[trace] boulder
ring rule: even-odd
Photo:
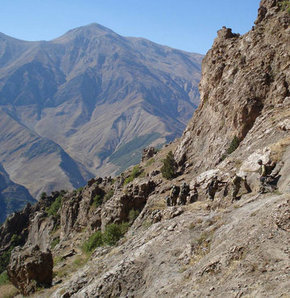
[[[7,272],[10,280],[17,289],[24,295],[28,295],[36,291],[37,287],[47,287],[51,286],[52,282],[53,272],[53,259],[50,250],[41,251],[38,245],[24,249],[26,248],[16,247],[12,252],[9,264],[7,268]]]
[[[151,158],[157,153],[156,149],[153,147],[147,147],[149,148],[144,148],[142,154],[142,162],[143,162],[150,159]]]

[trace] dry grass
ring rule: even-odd
[[[164,198],[157,200],[153,202],[151,206],[150,205],[149,209],[151,212],[157,210],[163,210],[167,208],[165,200],[165,198]]]

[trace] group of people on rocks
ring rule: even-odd
[[[228,195],[228,188],[231,187],[231,201],[233,202],[239,199],[238,195],[243,184],[244,188],[248,194],[252,191],[250,186],[247,180],[247,176],[242,177],[234,173],[230,182],[227,182],[219,180],[216,174],[207,185],[206,193],[211,201],[213,201],[217,192],[221,190],[224,186],[224,196]],[[280,177],[279,173],[281,169],[282,165],[280,164],[278,165],[274,162],[270,161],[264,165],[261,159],[257,160],[259,165],[260,183],[259,193],[273,192],[277,187],[277,183]],[[172,185],[170,195],[166,197],[166,202],[167,206],[186,205],[194,202],[198,200],[198,192],[197,188],[199,185],[195,183],[191,191],[189,185],[184,181],[180,187],[176,185]]]
[[[192,203],[196,201],[198,197],[198,193],[195,185],[193,191],[190,191],[190,189],[189,185],[185,183],[184,181],[180,187],[176,185],[172,185],[170,193],[170,195],[166,197],[166,202],[168,207],[169,206],[184,205]]]

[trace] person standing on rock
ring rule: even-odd
[[[198,184],[196,183],[195,183],[192,191],[190,191],[187,202],[189,204],[196,202],[198,199],[198,192],[197,188]]]
[[[180,189],[178,186],[174,185],[173,185],[171,189],[170,196],[171,202],[171,206],[173,206],[177,205],[177,200],[180,190]]]
[[[258,163],[260,167],[259,169],[260,177],[260,188],[259,193],[265,193],[269,187],[271,190],[271,191],[276,188],[276,187],[272,185],[273,180],[274,180],[272,176],[271,175],[272,172],[275,167],[276,164],[275,163],[270,161],[266,164],[263,164],[262,160],[260,159],[259,158]]]
[[[171,197],[170,196],[166,196],[165,201],[166,201],[166,205],[168,206],[172,206]]]
[[[236,174],[235,174],[232,180],[232,201],[233,203],[236,199],[237,201],[237,196],[241,187],[241,185],[242,177],[241,177]]]
[[[183,183],[181,186],[181,188],[179,198],[179,205],[184,205],[186,204],[186,200],[190,190],[188,185],[184,182]]]
[[[213,201],[216,193],[219,187],[219,184],[225,184],[225,182],[219,181],[217,176],[214,176],[211,182],[209,183],[206,193],[208,193],[209,197],[209,199]]]

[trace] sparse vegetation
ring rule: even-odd
[[[85,253],[89,253],[93,251],[94,249],[103,245],[103,236],[101,231],[98,231],[96,232],[90,236],[88,240],[83,244],[82,248]]]
[[[224,154],[222,155],[221,160],[222,162],[226,157],[227,159],[227,156],[234,152],[238,147],[240,143],[240,142],[239,138],[235,135],[230,144],[228,148]]]
[[[162,172],[163,177],[169,180],[175,178],[176,174],[177,165],[172,152],[171,150],[167,155],[165,159],[163,161],[162,159],[163,165],[161,168],[161,174]]]
[[[92,205],[95,209],[96,208],[102,205],[103,201],[103,197],[104,198],[101,194],[97,194],[93,199],[93,201]]]
[[[114,190],[112,189],[106,193],[104,197],[104,202],[108,201],[114,194]]]
[[[41,195],[40,199],[41,197],[41,199],[45,199],[47,196],[46,192],[42,192]]]
[[[129,216],[129,222],[132,223],[133,223],[140,213],[139,210],[135,210],[133,209],[131,210],[130,210],[129,214],[128,218]]]
[[[1,273],[0,276],[0,286],[4,285],[9,283],[9,279],[7,273],[7,271],[5,271]]]
[[[108,225],[103,234],[101,231],[97,231],[89,237],[89,239],[83,244],[82,249],[85,253],[90,253],[95,249],[98,247],[105,245],[113,246],[114,245],[119,241],[128,230],[129,226],[129,222],[123,222],[125,223],[117,224],[112,224]]]
[[[54,238],[51,243],[51,248],[53,249],[60,241],[60,237],[59,236],[55,238]]]
[[[227,154],[229,155],[235,151],[238,147],[240,143],[240,142],[239,138],[235,135],[230,144],[229,148],[227,150]]]
[[[290,14],[290,1],[288,0],[284,1],[281,1],[283,2],[279,3],[280,8],[284,11],[287,11],[288,14]]]
[[[0,256],[0,273],[4,272],[5,271],[10,259],[11,253],[14,248],[19,245],[23,245],[23,243],[21,237],[18,235],[14,234],[11,238],[11,240],[9,250],[3,252]]]
[[[125,179],[124,184],[125,185],[131,182],[136,178],[141,175],[143,171],[139,166],[140,165],[135,165],[137,166],[134,166],[130,175],[130,176]]]
[[[124,224],[111,224],[107,226],[103,235],[103,240],[105,244],[112,246],[116,244],[121,237],[125,234],[128,229],[128,223],[127,225],[123,223]]]
[[[47,212],[49,216],[57,216],[58,210],[60,209],[62,202],[62,196],[58,196],[55,200],[50,206],[51,207],[47,207],[46,212]]]

